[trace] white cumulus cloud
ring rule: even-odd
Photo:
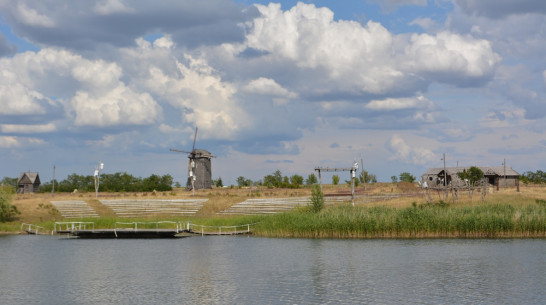
[[[58,109],[51,110],[55,105],[63,104],[66,112],[74,114],[74,123],[79,126],[146,125],[154,122],[161,116],[161,109],[154,99],[146,92],[140,92],[126,85],[122,80],[124,73],[118,64],[99,59],[95,60],[90,60],[68,50],[45,48],[37,52],[29,52],[18,54],[12,58],[1,58],[0,63],[0,98],[3,106],[0,113],[7,115],[46,115],[49,109],[59,115]],[[59,100],[54,100],[48,96],[53,96]],[[47,116],[42,119],[47,120]]]
[[[20,83],[13,83],[9,81],[5,81],[0,86],[0,103],[3,107],[0,107],[0,114],[5,115],[21,115],[44,114],[45,110],[39,101],[44,98],[41,94],[27,87]],[[5,78],[1,77],[0,78],[1,79],[5,80]]]
[[[133,13],[134,11],[135,10],[127,6],[120,0],[105,0],[96,3],[93,10],[96,13],[100,15],[107,15],[119,13]]]
[[[28,146],[42,145],[46,143],[43,140],[36,138],[18,137],[16,136],[0,136],[0,148],[16,148]]]
[[[32,8],[27,7],[24,2],[19,2],[17,6],[16,14],[21,22],[27,25],[33,26],[44,27],[55,27],[55,22],[50,18],[46,15],[41,14],[36,10]]]
[[[436,35],[422,34],[413,34],[411,37],[411,44],[406,47],[406,59],[404,65],[409,70],[424,74],[431,78],[446,82],[457,82],[465,78],[481,79],[492,74],[497,63],[501,60],[500,56],[493,51],[490,42],[482,39],[476,39],[469,36],[464,36],[444,31]]]
[[[354,21],[334,20],[333,12],[327,8],[318,8],[311,4],[300,3],[283,12],[279,4],[255,5],[262,15],[254,20],[248,31],[246,44],[249,48],[263,52],[262,58],[288,67],[295,65],[308,81],[298,79],[298,83],[304,83],[303,88],[312,88],[312,94],[328,94],[334,92],[342,92],[358,95],[370,94],[383,96],[399,92],[420,91],[425,89],[427,83],[440,82],[464,86],[481,84],[492,78],[495,67],[501,60],[500,56],[494,52],[489,41],[445,31],[433,35],[429,34],[393,34],[380,23],[369,21],[364,25]],[[296,92],[301,96],[303,92]]]
[[[424,165],[431,162],[431,161],[435,160],[435,154],[430,150],[425,148],[419,147],[412,147],[405,142],[403,138],[399,135],[394,134],[391,138],[387,143],[387,147],[393,155],[390,159],[393,160],[398,160],[407,163],[419,165]]]
[[[151,96],[147,93],[137,93],[120,83],[119,86],[108,92],[99,96],[94,96],[88,92],[82,91],[78,91],[71,101],[75,114],[75,125],[103,126],[122,125],[144,125],[154,123],[160,114],[160,108]]]
[[[27,134],[44,133],[48,133],[56,131],[56,126],[52,123],[48,123],[46,124],[33,125],[27,124],[0,124],[0,131],[3,133],[16,133]]]
[[[261,77],[260,78],[250,81],[247,85],[243,87],[243,90],[250,93],[280,97],[291,98],[296,98],[297,94],[288,90],[279,85],[275,80],[267,78]]]
[[[148,44],[142,44],[138,47],[146,49],[140,52],[126,50],[128,55],[135,56],[134,61],[156,51],[159,57],[165,56],[170,65],[165,65],[159,60],[157,64],[151,61],[146,74],[140,75],[136,81],[141,84],[153,94],[158,96],[182,112],[182,118],[185,123],[198,126],[204,137],[228,139],[232,139],[242,127],[247,126],[248,121],[246,113],[238,105],[234,95],[237,90],[231,83],[223,81],[218,72],[209,65],[205,59],[184,54],[184,60],[180,61],[175,58],[166,49],[155,47],[151,50]]]
[[[433,108],[433,103],[422,95],[412,98],[389,98],[382,100],[374,100],[367,104],[365,108],[372,110],[383,111],[402,110],[404,109]]]

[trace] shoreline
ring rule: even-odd
[[[36,194],[15,196],[12,202],[22,213],[13,221],[0,224],[0,235],[21,235],[26,233],[20,230],[22,223],[38,225],[51,233],[55,222],[68,222],[50,202],[54,200],[82,200],[100,215],[95,218],[79,218],[72,221],[94,222],[97,229],[115,228],[115,222],[146,222],[161,221],[190,222],[205,226],[235,226],[254,224],[251,230],[253,236],[277,238],[365,239],[489,239],[500,238],[507,239],[546,238],[546,186],[522,187],[520,193],[513,189],[501,190],[487,195],[485,202],[460,193],[460,199],[454,203],[450,200],[426,203],[424,197],[415,197],[415,189],[396,189],[396,184],[380,183],[370,187],[356,199],[354,208],[349,200],[329,205],[318,213],[313,213],[304,205],[284,213],[248,215],[224,215],[220,212],[249,199],[296,198],[310,196],[310,188],[290,189],[246,189],[242,188],[201,190],[195,196],[182,190],[153,194],[132,194],[118,193],[100,194],[99,199],[92,194],[56,194],[55,199],[49,194]],[[154,216],[121,218],[106,205],[101,204],[101,198],[133,200],[207,199],[194,216]],[[348,186],[326,186],[324,194],[329,195],[346,191]],[[390,198],[377,201],[368,201],[376,197]]]

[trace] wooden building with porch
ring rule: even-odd
[[[17,183],[17,193],[23,194],[24,193],[31,193],[38,192],[41,183],[40,181],[39,174],[36,172],[24,172],[26,173],[21,173]]]
[[[462,186],[466,183],[460,179],[457,174],[465,170],[468,171],[471,167],[446,167],[444,172],[444,168],[430,168],[426,173],[421,176],[423,185],[426,181],[426,186],[433,188],[445,186],[444,181],[447,181],[447,186],[451,186],[458,187]],[[520,174],[508,166],[479,167],[478,167],[483,173],[485,178],[490,186],[495,186],[497,190],[501,187],[515,187],[519,190],[519,178]]]

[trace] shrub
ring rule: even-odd
[[[462,180],[468,180],[471,184],[472,185],[476,185],[484,176],[484,174],[482,170],[475,166],[473,166],[468,169],[468,172],[465,168],[462,172],[457,173],[458,177]]]
[[[320,186],[316,185],[315,184],[312,188],[311,197],[310,199],[311,203],[311,209],[314,213],[318,213],[319,212],[324,208],[325,204],[324,196],[320,188]]]
[[[1,188],[0,186],[0,222],[4,222],[12,220],[15,216],[20,214],[16,206],[12,205],[11,206],[12,192],[11,187],[6,187],[2,186]]]
[[[411,183],[415,182],[416,178],[414,176],[407,172],[404,172],[400,174],[400,181],[403,181]],[[394,183],[394,180],[393,181]]]

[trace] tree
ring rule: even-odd
[[[270,188],[274,187],[278,188],[282,187],[283,183],[283,179],[282,174],[280,170],[276,170],[272,175],[268,175],[264,177],[264,185]]]
[[[536,172],[528,171],[520,176],[520,180],[525,184],[532,183],[537,184],[541,184],[546,183],[546,172],[540,171],[542,170],[537,170]]]
[[[20,214],[16,206],[11,205],[12,196],[14,192],[11,186],[0,186],[0,222],[4,222],[12,220],[15,216]]]
[[[316,176],[313,172],[312,174],[309,174],[308,177],[305,182],[306,185],[310,185],[317,184],[318,181]]]
[[[242,176],[239,176],[236,181],[237,181],[238,188],[239,187],[243,187],[250,186],[251,184],[251,180],[246,178]]]
[[[325,204],[324,196],[320,188],[321,187],[317,185],[313,185],[311,195],[310,201],[311,203],[311,211],[315,213],[319,212],[324,208]]]
[[[292,188],[298,188],[302,185],[303,185],[304,178],[302,176],[295,174],[290,177],[290,184]]]
[[[392,183],[397,183],[398,181],[398,177],[393,175],[392,177],[391,175],[391,179]]]
[[[17,190],[17,186],[18,178],[16,178],[4,177],[0,182],[0,186],[10,186],[14,189],[12,190]]]
[[[223,187],[223,182],[221,177],[217,178],[219,179],[213,181],[214,185],[217,187]]]
[[[282,180],[282,182],[280,186],[280,187],[285,188],[287,188],[291,186],[290,184],[290,180],[288,176],[284,176]]]
[[[332,176],[332,184],[334,185],[338,185],[339,181],[340,181],[340,177],[336,174]]]
[[[376,183],[377,181],[376,176],[373,174],[371,174],[366,171],[362,171],[359,177],[360,182],[365,183]]]
[[[462,180],[469,181],[471,185],[476,185],[484,176],[483,171],[477,167],[473,166],[468,169],[468,172],[465,168],[462,172],[457,173],[458,177]]]
[[[354,185],[356,188],[359,184],[359,181],[361,180],[355,178],[354,181]],[[345,180],[345,183],[350,186],[352,181],[353,180]]]
[[[407,172],[402,172],[399,177],[400,177],[400,181],[403,181],[411,183],[415,182],[416,178],[414,176]]]

